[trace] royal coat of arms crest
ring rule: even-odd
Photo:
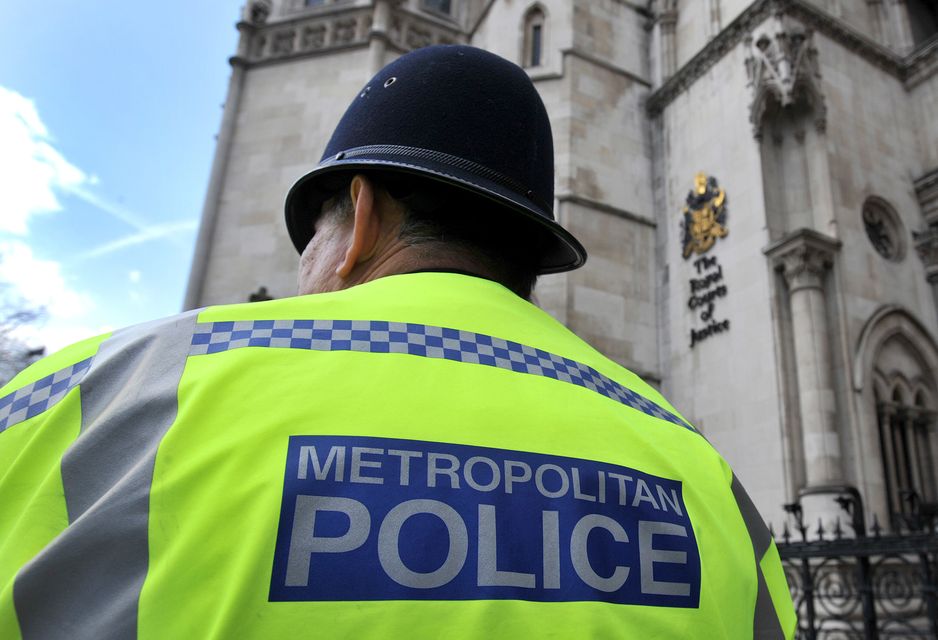
[[[688,258],[692,253],[703,254],[711,248],[718,238],[725,237],[728,233],[726,226],[726,193],[718,184],[716,178],[700,173],[696,174],[694,188],[688,193],[683,211],[682,233],[683,249],[683,258]]]

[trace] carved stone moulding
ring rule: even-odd
[[[905,58],[904,63],[903,76],[907,90],[911,90],[933,77],[938,71],[938,39],[932,39],[929,43],[918,49]]]
[[[449,28],[420,14],[408,11],[396,0],[390,2],[391,16],[386,31],[374,32],[373,7],[339,3],[324,6],[327,10],[311,12],[295,12],[284,19],[269,21],[264,11],[270,4],[269,0],[256,0],[248,7],[245,25],[248,29],[247,62],[251,64],[286,59],[332,49],[366,45],[373,36],[383,37],[395,48],[402,52],[435,44],[449,44],[465,41],[465,35],[455,26]]]
[[[833,265],[834,259],[841,246],[841,241],[808,228],[802,228],[791,233],[765,248],[763,252],[771,261],[775,269],[782,272],[791,291],[803,288],[821,288],[824,272]]]
[[[371,27],[372,13],[370,8],[364,7],[354,10],[344,9],[324,14],[322,12],[255,26],[249,49],[251,63],[264,62],[268,60],[287,58],[333,48],[367,43]]]
[[[938,226],[931,226],[920,232],[912,232],[916,250],[925,268],[925,273],[927,281],[933,284],[938,283]]]
[[[464,41],[465,37],[462,33],[454,29],[447,29],[436,23],[425,19],[421,15],[403,11],[396,11],[392,16],[387,34],[392,44],[403,52],[436,44],[451,44]]]
[[[657,23],[672,34],[678,18],[677,0],[651,0],[648,9],[648,13],[651,27]]]
[[[816,130],[823,132],[826,128],[826,107],[820,84],[820,69],[813,40],[813,30],[780,11],[776,11],[770,18],[757,26],[745,40],[750,55],[745,60],[748,82],[753,92],[753,100],[750,109],[750,119],[756,139],[761,140],[763,120],[770,105],[774,102],[783,109],[798,105],[806,107],[812,112]]]
[[[923,217],[928,224],[932,224],[938,222],[938,166],[917,179],[914,183],[914,187]]]
[[[649,96],[646,107],[652,117],[659,115],[673,100],[722,59],[725,54],[753,35],[755,30],[768,19],[781,13],[815,33],[820,33],[893,76],[902,80],[910,73],[914,73],[913,82],[918,82],[934,73],[930,69],[938,66],[938,51],[923,51],[905,59],[852,28],[842,20],[829,14],[817,0],[755,0],[689,61]]]
[[[918,178],[913,184],[926,226],[923,230],[912,232],[915,249],[923,263],[928,281],[933,284],[938,284],[938,167]]]
[[[916,194],[926,226],[923,230],[912,233],[915,247],[918,254],[924,265],[928,282],[938,285],[938,166],[913,182]]]
[[[253,0],[244,7],[244,21],[257,26],[265,24],[271,13],[272,5],[270,0]]]

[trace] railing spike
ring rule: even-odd
[[[881,533],[882,529],[878,521],[877,515],[874,512],[873,517],[873,522],[871,528],[872,534],[873,532],[874,537],[879,538]]]
[[[843,531],[839,517],[837,516],[834,531],[834,535],[836,540],[842,539],[843,535]]]
[[[819,517],[818,524],[817,534],[818,536],[818,540],[822,541],[826,539],[824,537],[825,531],[823,525],[822,518]]]
[[[791,535],[787,522],[783,526],[782,539],[786,544],[790,543]]]

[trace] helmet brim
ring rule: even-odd
[[[314,235],[314,225],[324,202],[336,194],[336,178],[345,173],[350,179],[355,173],[373,171],[400,173],[440,182],[447,186],[486,199],[519,222],[528,224],[532,236],[542,248],[536,267],[538,274],[559,273],[579,268],[586,262],[587,252],[576,238],[554,220],[550,211],[499,183],[452,165],[421,157],[420,165],[398,158],[373,154],[369,157],[337,158],[321,163],[317,168],[300,178],[289,191],[285,203],[286,224],[292,243],[301,254]]]

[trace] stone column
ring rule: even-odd
[[[926,472],[926,483],[930,492],[927,498],[929,502],[938,502],[938,490],[935,465],[938,464],[938,424],[936,424],[936,416],[934,411],[925,409],[921,409],[919,415],[919,419],[921,423],[925,440],[926,453],[929,457]]]
[[[895,406],[890,402],[882,402],[878,408],[879,427],[881,431],[881,440],[883,448],[882,454],[886,462],[886,491],[889,514],[890,524],[894,529],[898,530],[895,514],[901,510],[899,495],[901,483],[896,463],[897,458],[894,446],[895,442],[894,436],[896,420],[896,413]]]
[[[391,5],[389,0],[376,0],[374,6],[371,30],[369,36],[369,75],[373,77],[385,64],[385,57],[387,46],[387,34],[390,24]]]
[[[650,5],[651,21],[651,36],[652,50],[657,54],[652,57],[652,73],[654,84],[660,87],[676,70],[676,53],[675,32],[677,17],[676,0],[652,0]]]
[[[922,231],[912,231],[915,248],[923,264],[927,282],[931,285],[936,306],[938,312],[938,169],[934,169],[916,180],[914,184],[917,197],[926,226]]]
[[[914,47],[914,43],[909,18],[908,9],[905,0],[887,0],[887,13],[890,26],[890,47],[901,55],[905,55],[911,52]]]
[[[662,81],[665,81],[675,73],[677,65],[676,37],[675,35],[677,19],[677,10],[673,9],[662,12],[658,19],[660,28],[661,47],[660,52],[661,59]]]
[[[844,483],[839,436],[835,417],[836,411],[823,274],[832,266],[834,256],[840,245],[839,241],[809,229],[801,229],[790,234],[766,250],[766,254],[783,274],[788,286],[795,357],[795,365],[802,430],[807,489]]]
[[[721,0],[709,0],[709,22],[708,39],[712,39],[718,36],[722,28],[721,9]]]
[[[258,0],[245,7],[245,19],[237,24],[240,36],[236,55],[229,60],[232,68],[211,170],[183,306],[184,310],[193,309],[203,305],[203,287],[220,203],[220,199],[241,98],[245,71],[249,61],[251,44],[257,29],[265,23],[270,12],[270,3],[266,0]]]
[[[872,31],[875,39],[878,43],[888,46],[887,32],[884,26],[883,11],[882,0],[867,0],[868,10],[871,22]]]
[[[931,285],[934,301],[936,305],[936,313],[938,313],[938,225],[931,226],[920,232],[913,232],[913,236],[916,250],[923,263],[927,282]]]

